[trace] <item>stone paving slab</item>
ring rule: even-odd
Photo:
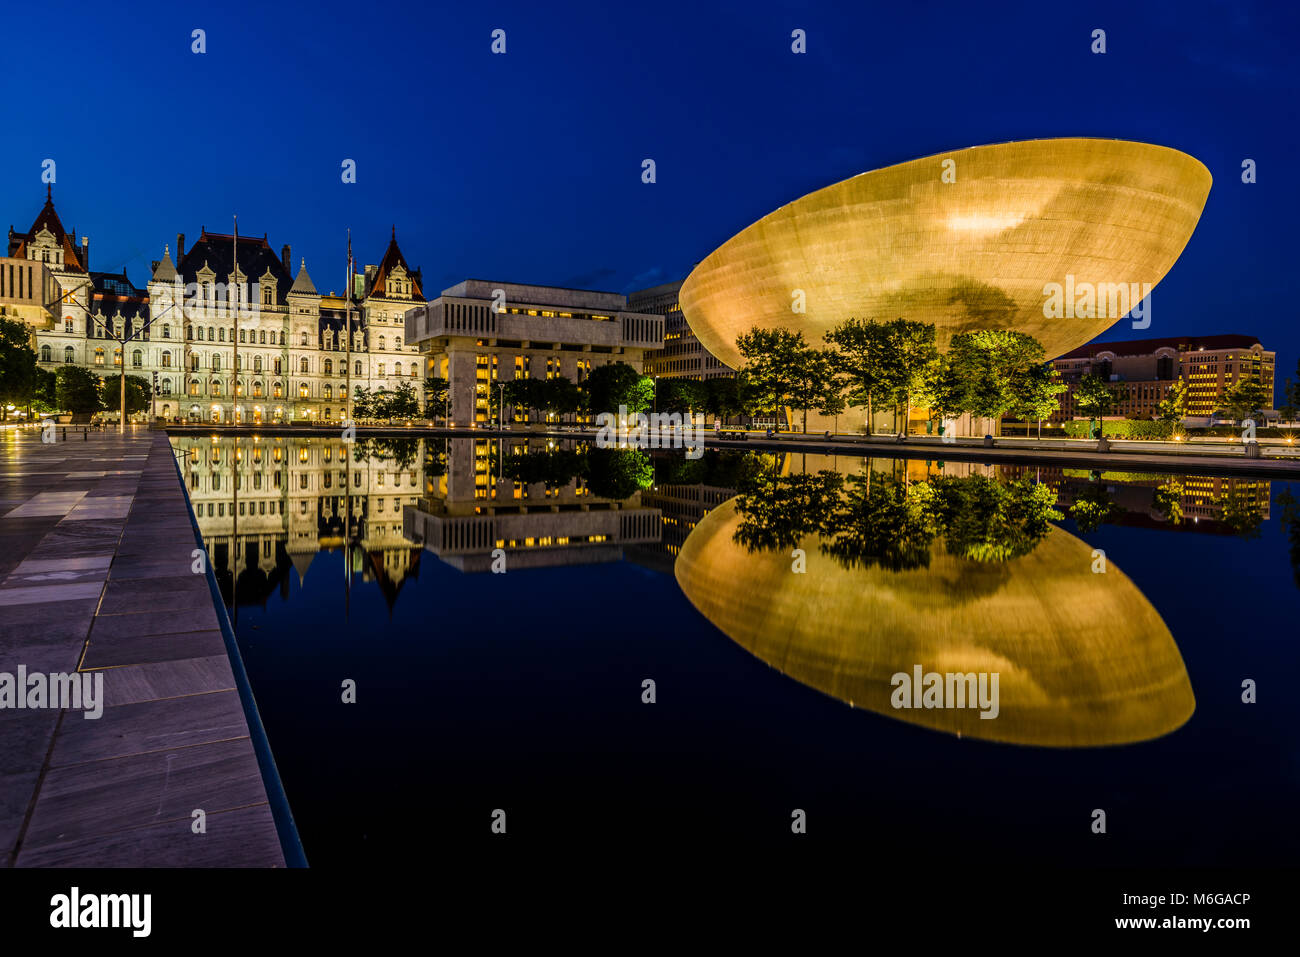
[[[284,866],[280,843],[207,579],[190,571],[197,542],[167,436],[160,432],[98,433],[79,441],[42,444],[37,430],[0,430],[0,672],[96,674],[102,682],[102,717],[86,718],[84,708],[0,708],[0,864],[7,866]],[[207,833],[195,834],[191,827],[195,808],[207,814]]]

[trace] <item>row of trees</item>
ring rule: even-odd
[[[381,388],[372,393],[368,388],[362,387],[355,391],[351,411],[353,417],[359,419],[380,419],[413,418],[420,414],[419,398],[414,387],[405,381],[394,390]]]
[[[966,414],[998,420],[1005,416],[1041,421],[1059,408],[1059,395],[1066,387],[1054,381],[1041,345],[1031,335],[1005,330],[982,330],[954,335],[946,352],[939,352],[934,325],[902,319],[885,322],[849,318],[823,336],[829,348],[822,349],[808,343],[800,331],[755,329],[739,337],[736,344],[747,362],[743,370],[757,404],[766,411],[790,408],[802,413],[804,433],[809,410],[836,416],[849,404],[867,406],[869,424],[879,404],[893,405],[905,426],[914,407],[926,407],[932,420]]]

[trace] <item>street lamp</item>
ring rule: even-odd
[[[657,414],[657,385],[659,377],[658,375],[653,377],[654,381],[654,399],[653,412]]]

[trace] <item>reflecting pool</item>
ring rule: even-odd
[[[1294,625],[1300,606],[1300,482],[711,450],[696,462],[675,454],[602,449],[523,435],[506,439],[343,441],[282,437],[173,439],[308,858],[316,867],[399,861],[490,846],[492,811],[503,809],[514,841],[646,848],[645,841],[788,841],[793,808],[807,812],[809,841],[848,842],[862,853],[927,855],[956,847],[1015,863],[1258,865],[1293,861],[1300,844],[1290,820],[1300,794],[1299,709],[1287,679],[1300,665]],[[1093,808],[1109,817],[1104,840],[1089,831]],[[1245,681],[1257,682],[1257,703],[1243,703]],[[342,685],[356,682],[356,703],[343,703]]]

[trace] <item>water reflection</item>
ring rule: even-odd
[[[1098,574],[1095,554],[1089,545],[1049,522],[1058,517],[1055,491],[1022,475],[1005,482],[983,474],[911,476],[907,469],[881,472],[867,462],[859,472],[841,466],[760,478],[703,518],[687,539],[676,562],[676,579],[695,607],[736,642],[788,676],[859,707],[934,729],[1011,743],[1069,747],[1132,743],[1166,734],[1186,722],[1195,708],[1191,685],[1176,643],[1156,610],[1113,562]],[[893,676],[920,665],[926,672],[1000,675],[1000,714],[990,721],[971,708],[898,709],[892,706]]]

